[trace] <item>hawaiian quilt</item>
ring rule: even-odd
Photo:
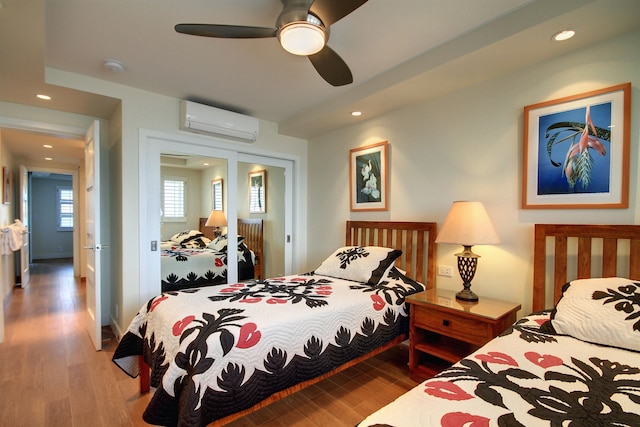
[[[424,290],[422,285],[406,277],[399,270],[377,263],[386,268],[384,276],[376,283],[359,282],[310,273],[266,280],[207,287],[164,293],[148,301],[132,322],[114,354],[113,361],[133,378],[139,374],[137,356],[142,354],[151,368],[151,386],[157,388],[143,416],[148,423],[162,425],[201,426],[252,406],[276,392],[323,374],[388,342],[408,330],[408,312],[404,302],[407,295]]]
[[[227,283],[227,252],[208,248],[198,249],[174,247],[164,248],[161,253],[161,292],[173,291],[198,287],[222,284]],[[238,247],[238,280],[246,280],[254,278],[254,254],[246,246]]]
[[[553,311],[535,313],[522,319],[500,336],[456,364],[418,386],[364,420],[358,427],[379,426],[507,426],[511,427],[548,426],[640,426],[640,353],[632,349],[640,343],[640,283],[618,278],[577,280],[565,286],[565,293]],[[607,345],[612,336],[625,336],[626,344]],[[575,329],[587,338],[579,339],[573,336]],[[567,326],[573,316],[579,323]]]

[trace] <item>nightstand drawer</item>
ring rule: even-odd
[[[486,323],[476,319],[471,319],[451,313],[447,313],[436,310],[414,306],[415,310],[414,316],[416,326],[454,338],[478,345],[483,345],[492,338],[490,327]]]

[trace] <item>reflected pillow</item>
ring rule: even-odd
[[[593,278],[572,281],[563,286],[563,294],[551,314],[551,319],[543,325],[543,330],[552,333],[567,335],[587,342],[640,351],[640,293],[640,282],[634,281],[624,278]]]
[[[368,246],[364,247],[356,246],[346,246],[338,249],[331,255],[315,270],[315,274],[355,281],[373,284],[377,284],[384,275],[386,271],[403,252],[399,250],[375,246]]]
[[[209,243],[208,247],[215,250],[219,252],[227,252],[227,234],[222,234]],[[243,236],[238,236],[238,249],[241,249],[241,246],[243,246],[244,238]]]
[[[176,234],[172,236],[169,240],[176,243],[178,245],[183,248],[205,248],[210,242],[210,240],[204,236],[204,234],[198,230],[187,230]]]

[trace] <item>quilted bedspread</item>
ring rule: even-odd
[[[151,369],[151,385],[157,388],[144,414],[145,422],[162,425],[200,426],[252,406],[274,393],[327,372],[391,340],[408,329],[407,311],[402,291],[386,289],[384,284],[372,285],[317,275],[307,274],[243,283],[199,288],[161,294],[147,302],[134,319],[120,343],[113,358],[114,362],[133,378],[138,375],[137,355],[143,354]]]
[[[539,326],[550,317],[547,313],[537,313],[523,319],[499,337],[435,377],[426,381],[364,420],[359,426],[511,426],[515,427],[534,426],[640,426],[640,354],[633,351],[593,344],[567,336],[544,334]]]
[[[161,292],[173,291],[211,285],[223,284],[227,282],[227,259],[226,246],[223,251],[207,248],[184,248],[177,246],[163,243],[161,255]],[[254,278],[254,253],[244,246],[238,246],[238,280],[246,280]]]

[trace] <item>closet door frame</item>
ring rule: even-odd
[[[280,153],[270,153],[254,149],[249,144],[245,147],[219,139],[160,132],[141,129],[139,149],[139,186],[140,202],[139,206],[140,262],[146,268],[141,268],[139,280],[140,290],[140,304],[160,293],[161,276],[160,271],[160,213],[161,209],[160,196],[160,154],[165,153],[185,154],[220,158],[227,160],[227,179],[225,183],[227,221],[229,225],[227,232],[229,241],[237,240],[238,176],[238,162],[255,162],[271,166],[284,167],[286,176],[285,181],[286,188],[285,195],[285,235],[289,236],[285,245],[285,274],[292,274],[296,267],[293,258],[295,240],[294,235],[296,212],[295,184],[300,161],[294,156],[287,156]],[[228,278],[230,283],[237,281],[237,251],[231,251],[228,255]]]

